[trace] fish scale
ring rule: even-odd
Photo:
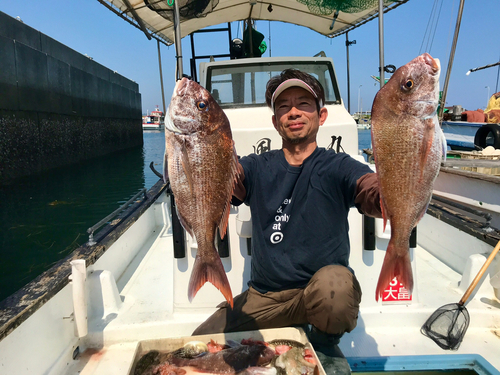
[[[409,239],[412,231],[425,212],[432,195],[433,183],[439,171],[441,161],[446,149],[445,139],[437,119],[436,110],[438,102],[440,65],[438,60],[425,53],[399,68],[377,94],[372,105],[372,143],[380,190],[384,227],[387,220],[391,222],[391,237],[387,248],[376,291],[376,299],[382,296],[383,292],[395,276],[411,294],[413,287],[413,278],[409,253]]]

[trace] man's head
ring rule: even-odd
[[[306,90],[312,94],[316,101],[318,113],[325,103],[325,97],[324,90],[320,82],[314,77],[309,74],[296,69],[286,69],[278,75],[271,78],[267,83],[265,96],[267,105],[275,112],[274,105],[280,94],[287,89],[293,87],[299,87]]]
[[[323,105],[325,99],[323,89],[321,85],[315,78],[308,74],[295,69],[287,69],[277,76],[271,78],[267,85],[266,94],[266,99],[267,103],[272,109],[274,113],[272,119],[273,124],[283,140],[283,147],[295,147],[295,145],[316,145],[316,136],[319,128],[326,121],[327,115],[327,110]]]

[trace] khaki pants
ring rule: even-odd
[[[321,331],[331,334],[341,335],[345,332],[349,332],[356,327],[361,297],[361,289],[356,277],[345,267],[338,265],[330,265],[322,268],[314,274],[307,286],[303,289],[293,289],[275,292],[260,293],[251,287],[246,291],[234,298],[234,306],[232,310],[228,303],[224,302],[219,305],[219,309],[194,331],[193,335],[275,328],[298,325],[311,324]]]

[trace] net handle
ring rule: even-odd
[[[467,300],[470,296],[480,280],[489,266],[500,249],[500,241],[498,241],[498,242],[493,250],[478,273],[475,278],[472,282],[459,302],[460,306],[464,305]]]

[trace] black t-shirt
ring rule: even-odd
[[[239,159],[245,174],[244,184],[247,194],[244,204],[250,205],[252,217],[252,246],[251,279],[249,284],[261,293],[280,290],[305,287],[315,272],[324,266],[332,264],[339,264],[347,267],[350,249],[348,233],[348,209],[354,206],[356,182],[364,174],[372,172],[370,168],[347,155],[318,147],[304,162],[300,167],[290,166],[286,160],[282,150],[275,150],[259,155],[253,154]]]

